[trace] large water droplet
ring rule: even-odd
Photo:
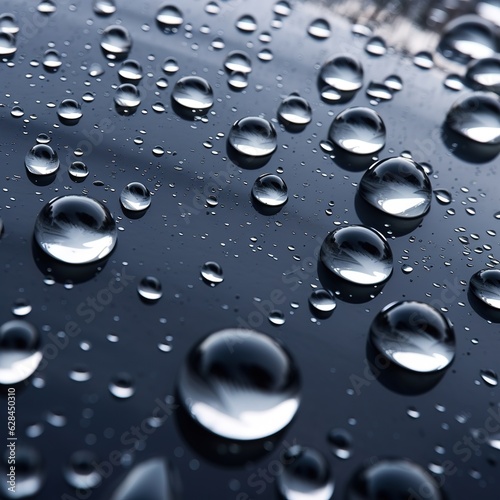
[[[472,59],[480,59],[491,56],[495,53],[496,47],[496,42],[493,27],[489,22],[483,20],[475,15],[466,15],[457,18],[450,22],[445,28],[438,46],[438,51],[445,57],[460,63],[466,63]]]
[[[370,338],[377,349],[391,361],[406,369],[421,373],[434,372],[444,369],[451,363],[455,355],[455,336],[452,326],[442,313],[430,305],[415,301],[403,301],[390,304],[381,310],[372,322],[370,333]]]
[[[30,173],[36,175],[50,175],[57,171],[60,165],[58,155],[52,148],[52,147],[46,144],[37,144],[31,148],[25,157],[25,166]]]
[[[151,205],[151,195],[149,190],[142,183],[136,182],[131,182],[125,186],[120,195],[120,202],[125,209],[136,212],[145,210]]]
[[[138,286],[138,292],[140,296],[148,301],[152,302],[156,302],[161,298],[162,294],[162,286],[160,281],[158,278],[151,276],[147,276],[142,278]]]
[[[4,31],[0,31],[0,56],[9,56],[15,53],[17,49],[15,42],[16,42],[14,35]]]
[[[217,263],[213,261],[207,261],[202,267],[200,272],[203,279],[210,284],[214,285],[220,283],[224,280],[222,267]]]
[[[365,173],[360,182],[358,191],[363,198],[373,206],[386,213],[397,217],[410,218],[423,216],[429,210],[432,196],[431,184],[423,168],[411,159],[400,157],[396,157],[377,161]]]
[[[7,33],[12,35],[16,35],[19,31],[19,25],[14,15],[9,13],[5,13],[0,15],[0,32]]]
[[[340,147],[348,152],[363,155],[372,154],[382,149],[385,145],[386,133],[385,125],[380,116],[374,111],[368,108],[360,107],[351,107],[339,113],[331,124],[329,131],[329,136],[330,140]]]
[[[203,78],[196,76],[186,76],[177,81],[172,91],[172,100],[184,108],[194,111],[200,111],[207,112],[213,105],[214,101],[213,90],[209,83]]]
[[[38,331],[32,324],[22,320],[14,320],[4,323],[0,328],[0,384],[14,384],[23,381],[33,374],[37,368],[42,358],[42,354],[40,350],[40,336]]]
[[[330,271],[344,279],[353,283],[363,285],[372,285],[380,283],[388,279],[392,272],[393,259],[391,250],[385,237],[374,229],[358,225],[354,225],[334,230],[327,235],[321,247],[320,256],[321,261]]]
[[[134,466],[111,496],[111,500],[137,500],[141,499],[154,500],[180,500],[180,487],[178,478],[171,466],[164,458],[153,458]]]
[[[110,254],[116,243],[117,233],[115,222],[107,208],[97,200],[79,195],[69,195],[56,198],[47,203],[38,215],[35,226],[35,239],[40,246],[47,254],[56,259],[70,264],[83,264],[93,262],[103,258]]]
[[[335,299],[330,291],[323,289],[317,289],[312,292],[309,298],[309,302],[312,308],[316,311],[320,313],[329,313],[333,311],[336,307],[336,303]]]
[[[492,91],[500,94],[500,57],[496,56],[497,57],[491,57],[472,62],[469,66],[466,73],[466,78],[473,86]]]
[[[471,291],[480,301],[493,308],[500,310],[500,269],[485,269],[477,272],[471,277],[469,285]]]
[[[245,117],[235,122],[230,131],[228,138],[230,144],[236,151],[249,156],[257,157],[269,155],[274,152],[277,146],[277,136],[275,128],[268,120],[258,117]]]
[[[184,20],[182,12],[176,6],[172,5],[165,5],[159,9],[156,15],[156,19],[158,26],[162,29],[164,33],[175,33],[182,24]]]
[[[0,494],[5,498],[9,499],[32,498],[39,493],[45,480],[44,468],[42,458],[38,451],[34,448],[19,444],[16,446],[15,461],[15,492],[9,489],[9,483],[6,476],[10,472],[12,464],[8,461],[9,457],[9,453],[3,453],[2,461],[0,467],[0,473],[2,476],[2,481],[0,481]]]
[[[290,95],[282,101],[278,109],[278,116],[285,124],[300,125],[306,125],[312,120],[312,110],[310,105],[307,100],[297,95]]]
[[[491,93],[476,92],[461,97],[453,104],[448,113],[445,121],[452,130],[467,138],[479,143],[493,145],[500,145],[500,100],[495,94]]]
[[[252,69],[252,65],[250,57],[244,52],[240,51],[231,51],[227,56],[224,62],[224,66],[226,70],[230,73],[236,72],[239,73],[250,73]]]
[[[280,493],[287,500],[330,500],[334,491],[334,481],[330,469],[329,463],[322,453],[313,448],[294,445],[287,449],[283,456],[285,464],[281,473],[278,477],[277,487]]]
[[[319,78],[322,85],[326,85],[340,92],[349,92],[357,90],[363,85],[363,69],[361,63],[356,59],[349,55],[338,55],[324,64],[321,69],[319,74]]]
[[[134,85],[130,83],[124,83],[118,87],[114,99],[115,103],[120,109],[133,111],[138,107],[141,102],[141,98],[139,89]]]
[[[63,123],[70,124],[75,124],[79,121],[82,116],[81,106],[78,102],[72,99],[65,99],[58,105],[57,113],[60,119]]]
[[[354,500],[409,499],[411,494],[411,500],[444,500],[439,488],[433,477],[424,469],[411,461],[404,459],[389,458],[378,460],[374,463],[358,470],[349,481],[345,499]]]
[[[64,477],[69,484],[75,488],[86,490],[97,487],[101,481],[101,476],[93,464],[97,463],[97,456],[89,450],[81,450],[72,454],[67,465],[64,469]]]
[[[323,40],[329,38],[331,34],[331,30],[329,22],[326,19],[320,18],[311,22],[311,23],[308,27],[307,31],[309,35],[316,39]]]
[[[277,175],[271,174],[263,174],[257,178],[252,187],[252,195],[256,200],[266,206],[275,207],[282,206],[288,199],[288,190],[285,181]]]
[[[128,31],[125,27],[118,25],[110,25],[103,32],[100,44],[105,54],[108,59],[121,59],[127,56],[132,46],[132,39]]]
[[[197,344],[189,354],[181,371],[179,383],[179,393],[188,411],[195,420],[213,433],[230,439],[245,440],[261,439],[272,435],[283,429],[292,419],[298,408],[300,399],[299,390],[299,374],[295,365],[287,351],[273,339],[257,331],[233,328],[222,330],[210,335]]]

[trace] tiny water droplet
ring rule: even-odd
[[[417,419],[420,418],[420,413],[416,408],[412,406],[407,409],[407,413],[409,417],[413,419]]]
[[[38,5],[37,8],[38,12],[42,13],[43,14],[51,14],[55,12],[56,11],[56,7],[55,3],[51,0],[41,0]]]
[[[385,100],[391,100],[393,96],[393,91],[387,85],[379,83],[374,82],[370,82],[370,83],[366,90],[366,94],[371,97],[380,101]]]
[[[120,201],[123,207],[127,210],[138,212],[149,208],[151,201],[151,195],[149,190],[142,183],[136,182],[131,182],[125,186],[120,195]]]
[[[447,88],[454,91],[459,91],[463,89],[464,88],[464,84],[461,77],[459,75],[455,74],[449,74],[445,79],[443,84]]]
[[[388,279],[392,272],[392,265],[393,261],[392,252],[387,241],[383,235],[374,229],[358,225],[353,225],[334,230],[327,235],[321,247],[320,256],[321,261],[331,272],[344,279],[353,283],[363,285],[372,285],[381,283]]]
[[[235,122],[229,133],[228,139],[231,146],[237,151],[245,155],[257,157],[269,155],[275,151],[277,146],[277,136],[275,128],[268,120],[258,117],[245,117]]]
[[[414,301],[403,301],[390,304],[381,310],[373,320],[370,331],[370,338],[374,345],[383,355],[396,364],[411,371],[422,373],[436,372],[445,368],[451,363],[455,355],[455,336],[452,326],[443,314],[433,307],[425,303]]]
[[[34,175],[50,175],[57,171],[60,165],[57,153],[47,144],[37,144],[31,148],[25,157],[25,166],[30,173]]]
[[[431,69],[434,65],[433,57],[431,53],[425,51],[421,51],[416,54],[413,59],[414,65],[422,69],[427,69],[425,70]]]
[[[162,286],[160,281],[158,278],[151,276],[147,276],[142,278],[138,286],[138,292],[140,296],[148,301],[155,302],[161,298],[162,294]]]
[[[311,122],[312,116],[312,110],[310,105],[307,100],[297,95],[290,95],[281,102],[278,111],[278,116],[284,123],[295,125],[305,125]]]
[[[257,178],[252,187],[252,195],[256,200],[266,206],[275,207],[281,206],[287,202],[288,198],[288,190],[285,181],[277,175],[271,174],[263,174]]]
[[[50,49],[44,53],[43,60],[43,65],[46,70],[52,72],[57,71],[61,67],[62,63],[58,50]]]
[[[399,76],[395,75],[390,75],[384,80],[384,84],[388,87],[393,91],[398,92],[396,91],[401,91],[403,87],[403,82],[401,78]]]
[[[284,17],[286,17],[290,15],[292,10],[291,6],[289,2],[285,0],[280,0],[275,3],[273,7],[273,11],[276,15]]]
[[[103,16],[108,16],[114,14],[116,11],[116,7],[115,0],[93,0],[93,10],[95,14]]]
[[[9,56],[15,53],[17,49],[16,45],[16,41],[15,36],[8,32],[2,31],[0,33],[0,56]]]
[[[192,349],[182,368],[178,387],[181,399],[190,415],[200,424],[217,435],[231,439],[244,440],[253,440],[268,437],[282,430],[293,418],[298,408],[300,399],[300,379],[296,366],[289,354],[281,345],[270,337],[256,331],[235,328],[218,331],[205,338]]]
[[[481,89],[500,93],[500,56],[496,56],[478,60],[473,62],[467,67],[466,78],[473,87],[481,88]]]
[[[19,25],[14,15],[9,13],[4,13],[0,15],[0,32],[7,33],[12,35],[16,35],[19,31]]]
[[[117,235],[116,224],[109,211],[103,204],[96,200],[80,195],[68,195],[55,198],[45,205],[38,215],[35,226],[35,239],[42,249],[50,256],[60,261],[72,264],[83,264],[93,262],[103,258],[110,254],[116,243]]]
[[[221,266],[217,263],[213,261],[208,261],[201,267],[201,277],[205,280],[210,284],[214,285],[220,283],[224,280],[223,273]]]
[[[14,105],[11,110],[11,116],[13,116],[15,118],[19,118],[23,116],[24,116],[24,109],[17,105]]]
[[[179,69],[179,65],[177,61],[174,57],[167,57],[164,61],[162,67],[162,69],[165,73],[170,74],[175,74]]]

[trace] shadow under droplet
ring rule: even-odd
[[[277,206],[270,206],[264,205],[258,201],[257,201],[253,195],[250,195],[252,205],[255,210],[262,215],[267,216],[271,216],[275,215],[280,212],[282,208],[287,204],[285,202],[283,205]]]
[[[254,156],[244,155],[236,150],[227,140],[226,142],[226,147],[229,159],[237,166],[244,169],[251,170],[260,168],[267,164],[272,157],[272,153],[268,155],[264,156]]]
[[[500,323],[500,311],[488,305],[483,302],[473,294],[469,287],[467,294],[468,301],[474,311],[484,319],[491,322],[496,323]]]
[[[376,161],[372,159],[373,155],[360,155],[352,153],[346,151],[337,146],[335,146],[334,150],[330,156],[335,164],[344,170],[352,172],[361,172],[366,170]]]
[[[303,132],[307,126],[309,124],[294,124],[287,121],[282,118],[278,115],[278,119],[279,123],[283,126],[286,131],[293,134],[297,134]]]
[[[54,182],[57,176],[57,171],[51,174],[47,175],[36,175],[26,170],[27,172],[27,177],[34,185],[41,186],[45,186],[49,185]]]
[[[337,298],[345,302],[352,303],[364,303],[370,301],[382,291],[386,282],[375,285],[359,285],[348,281],[334,274],[318,259],[317,271],[319,279],[323,287],[331,292]]]
[[[419,395],[429,391],[438,384],[445,374],[446,369],[432,373],[416,373],[399,366],[387,359],[373,344],[369,336],[366,345],[366,358],[373,377],[385,387],[393,392],[403,395]]]
[[[486,163],[494,159],[500,153],[500,146],[496,145],[480,144],[459,134],[453,130],[445,123],[444,123],[441,130],[441,136],[442,140],[450,152],[462,160],[471,163],[477,164]]]
[[[61,124],[68,126],[73,126],[79,123],[80,119],[81,118],[71,119],[64,118],[58,115],[59,120]]]
[[[139,106],[139,105],[131,107],[132,106],[122,106],[118,104],[115,101],[115,110],[119,115],[124,116],[130,116],[134,114],[137,110]]]
[[[275,444],[285,435],[283,430],[272,436],[261,439],[246,441],[234,440],[221,437],[207,430],[192,418],[182,403],[175,414],[177,427],[187,444],[197,453],[204,458],[212,463],[228,467],[240,467],[250,462],[258,460],[265,456],[275,448]],[[177,391],[176,397],[180,402],[180,397]]]
[[[32,242],[32,253],[35,264],[44,276],[50,276],[58,283],[65,283],[69,281],[75,284],[89,281],[102,271],[109,257],[87,264],[70,264],[59,261],[51,257],[44,252],[33,237]]]
[[[370,204],[357,192],[355,196],[355,210],[360,220],[366,225],[374,228],[385,235],[398,236],[403,236],[412,232],[422,223],[424,217],[410,218],[399,218],[383,212]]]
[[[176,102],[171,95],[171,101],[172,109],[176,115],[183,119],[187,121],[194,121],[199,118],[207,115],[209,108],[202,110],[190,109],[180,105],[177,101]]]
[[[130,210],[125,208],[121,205],[120,204],[121,210],[123,215],[129,219],[131,219],[136,220],[141,218],[146,214],[147,210],[147,209],[136,211]]]

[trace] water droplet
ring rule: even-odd
[[[224,280],[223,273],[221,266],[217,263],[212,261],[208,261],[201,267],[201,277],[205,280],[210,284],[214,285],[220,283]]]
[[[465,15],[457,18],[452,21],[445,27],[440,41],[438,47],[438,51],[445,57],[460,63],[466,63],[473,59],[480,59],[494,55],[496,48],[496,44],[493,26],[486,21],[481,20],[477,15]]]
[[[500,434],[495,434],[488,437],[487,442],[491,447],[497,450],[500,450]]]
[[[235,122],[230,131],[228,138],[230,144],[237,152],[250,156],[257,157],[269,155],[275,151],[277,146],[277,136],[275,128],[268,120],[258,117],[245,117]]]
[[[481,270],[477,272],[471,277],[469,285],[471,292],[481,301],[489,306],[500,310],[500,269],[487,269],[485,270]]]
[[[250,57],[244,52],[240,51],[231,51],[227,56],[224,62],[224,66],[226,70],[230,73],[236,72],[245,74],[250,73],[252,69],[252,65]]]
[[[250,15],[242,15],[236,22],[236,28],[242,32],[248,33],[252,33],[253,32],[257,29],[257,25],[256,21],[254,17]]]
[[[334,230],[327,235],[321,247],[320,258],[322,262],[330,271],[344,279],[353,283],[363,285],[372,285],[380,283],[388,279],[392,272],[392,252],[385,237],[374,229],[358,225],[353,225]]]
[[[402,301],[390,304],[381,310],[372,322],[370,333],[370,338],[377,349],[390,360],[400,366],[409,370],[422,373],[435,372],[446,368],[452,361],[455,355],[455,336],[452,326],[442,313],[430,305],[415,301]]]
[[[145,210],[151,205],[151,195],[149,190],[142,183],[136,182],[131,182],[125,186],[120,195],[120,202],[125,209],[136,212]]]
[[[0,32],[7,33],[12,35],[16,35],[19,31],[19,26],[16,19],[14,15],[9,13],[5,13],[0,15]]]
[[[160,299],[162,295],[162,286],[160,280],[155,277],[151,276],[147,276],[142,278],[138,286],[138,292],[140,296],[148,301],[154,302]]]
[[[410,274],[415,269],[411,266],[406,264],[403,264],[401,268],[403,273],[406,274]]]
[[[214,1],[211,1],[207,3],[205,7],[205,12],[211,15],[216,15],[220,13],[221,9],[219,5]]]
[[[101,76],[104,72],[104,70],[100,64],[96,63],[92,63],[89,68],[89,74],[90,76],[95,78]]]
[[[500,3],[496,0],[481,0],[476,5],[476,12],[483,18],[499,26],[500,26]]]
[[[285,317],[282,311],[278,310],[273,310],[269,312],[268,319],[270,323],[276,326],[280,326],[284,324],[285,322]]]
[[[320,313],[325,313],[332,312],[336,307],[336,302],[331,292],[327,290],[323,289],[315,289],[311,294],[309,298],[309,303],[313,309]]]
[[[141,102],[141,98],[140,93],[137,87],[130,83],[124,83],[117,88],[114,100],[117,106],[125,110],[133,110],[138,107]]]
[[[287,186],[283,179],[277,175],[271,174],[263,174],[257,178],[252,187],[252,195],[256,200],[266,206],[275,207],[281,206],[287,202],[288,198],[288,191]]]
[[[128,31],[125,27],[118,25],[110,25],[103,32],[100,44],[105,54],[108,59],[121,59],[126,57],[132,46],[132,39]]]
[[[69,195],[55,198],[45,205],[38,215],[35,226],[35,239],[42,249],[50,256],[60,261],[72,264],[83,264],[93,262],[103,258],[110,254],[116,243],[117,231],[115,223],[108,209],[99,201],[80,195]]]
[[[40,350],[40,337],[39,333],[33,325],[23,320],[13,320],[7,322],[0,326],[0,384],[8,385],[17,383],[25,380],[35,372],[42,358],[42,354]]]
[[[89,174],[88,168],[84,162],[76,161],[71,163],[71,164],[68,168],[68,172],[71,178],[76,181],[80,181],[86,178]]]
[[[375,56],[382,56],[386,54],[387,50],[387,46],[385,42],[382,38],[378,36],[373,36],[375,37],[370,38],[367,43],[365,47],[365,51],[369,54]]]
[[[275,3],[273,7],[273,11],[276,15],[284,17],[288,17],[291,13],[292,9],[290,4],[288,1],[284,0],[280,0]]]
[[[385,145],[386,133],[385,125],[380,116],[374,111],[368,108],[360,107],[353,107],[340,112],[333,121],[329,130],[329,139],[335,144],[348,152],[363,155],[372,154],[382,149]]]
[[[18,444],[16,447],[15,466],[15,492],[9,489],[9,482],[5,479],[0,482],[0,495],[8,499],[32,498],[39,493],[45,480],[44,468],[42,458],[37,450],[28,446]],[[11,466],[8,462],[9,453],[4,453],[2,461],[0,464],[0,473],[4,479],[6,478]]]
[[[112,395],[120,399],[126,399],[131,397],[135,392],[135,388],[133,379],[129,373],[123,372],[114,376],[111,381],[108,387]]]
[[[15,53],[17,49],[15,42],[15,36],[10,33],[1,30],[0,35],[0,56],[9,56]]]
[[[91,372],[86,368],[88,367],[82,366],[81,365],[74,368],[74,369],[69,372],[69,378],[74,381],[79,382],[84,382],[90,380],[92,376]]]
[[[51,14],[55,12],[56,10],[56,6],[52,0],[41,0],[38,5],[37,8],[38,12],[42,13],[43,14]]]
[[[434,63],[433,58],[431,53],[424,51],[420,52],[418,52],[414,57],[413,61],[415,65],[416,66],[422,69],[427,69],[425,70],[431,69],[434,65]]]
[[[228,84],[232,89],[237,91],[245,89],[248,85],[248,78],[247,73],[238,72],[234,72],[229,75],[228,80]]]
[[[331,30],[329,22],[325,19],[320,18],[313,21],[308,27],[307,31],[309,35],[316,39],[323,40],[329,38],[331,34]]]
[[[162,29],[164,33],[175,33],[182,24],[184,20],[182,12],[174,5],[165,5],[159,9],[156,15],[156,19],[158,26]]]
[[[101,481],[101,476],[93,464],[97,463],[97,456],[89,450],[80,450],[72,454],[67,465],[64,469],[64,476],[69,485],[75,488],[85,490],[97,487]]]
[[[116,11],[116,7],[115,0],[93,0],[93,10],[95,14],[103,16],[108,16],[114,14]]]
[[[452,130],[473,141],[484,144],[496,145],[500,145],[500,102],[498,98],[495,94],[489,93],[477,92],[460,97],[451,107],[447,115],[446,121],[448,125]]]
[[[358,192],[369,204],[386,213],[397,217],[406,218],[421,217],[429,210],[432,196],[431,184],[423,168],[417,163],[407,158],[401,157],[395,157],[381,160],[373,164],[365,173],[360,182]]]
[[[412,406],[407,409],[407,414],[410,418],[415,419],[421,418],[420,417],[420,412],[414,407]]]
[[[123,61],[118,71],[118,73],[121,79],[128,82],[137,82],[141,80],[143,76],[143,72],[142,67],[138,61],[131,59]]]
[[[179,481],[171,465],[163,458],[153,458],[134,466],[111,496],[111,500],[135,500],[139,499],[158,500],[179,500],[180,496],[180,488]]]
[[[20,317],[28,315],[31,312],[32,308],[31,304],[25,299],[21,298],[15,301],[12,307],[12,313],[16,316]]]
[[[165,73],[170,74],[175,74],[179,69],[179,65],[177,61],[174,57],[167,57],[164,61],[162,67],[162,69]]]
[[[391,100],[393,96],[393,91],[388,87],[384,84],[374,82],[370,82],[370,83],[366,90],[366,94],[371,97],[380,101],[385,100]]]
[[[391,499],[406,499],[411,491],[412,500],[444,500],[439,488],[433,477],[424,469],[418,465],[406,459],[389,458],[376,460],[373,464],[361,468],[354,474],[349,482],[345,500],[376,500],[384,498]]]
[[[485,90],[489,90],[500,94],[500,57],[496,56],[496,57],[485,58],[471,63],[468,68],[466,74],[466,79],[474,86],[479,87]]]
[[[282,101],[278,109],[278,117],[286,123],[294,125],[306,125],[312,120],[312,110],[310,105],[307,100],[297,95],[290,95]]]
[[[78,102],[72,99],[65,99],[58,105],[57,113],[60,119],[63,123],[70,124],[75,124],[79,121],[82,116],[81,106]]]
[[[43,60],[43,65],[46,71],[50,71],[53,72],[58,70],[62,64],[62,62],[58,51],[53,49],[49,49],[44,53]]]
[[[439,190],[434,190],[434,194],[438,202],[443,205],[447,205],[451,203],[452,201],[452,196],[450,192],[449,194],[449,191],[441,189],[437,189]]]
[[[363,69],[361,63],[356,59],[349,55],[338,55],[333,58],[324,64],[320,70],[319,77],[321,84],[332,88],[340,92],[349,92],[357,90],[363,85]]]
[[[31,148],[25,157],[25,166],[30,173],[36,175],[50,175],[57,171],[60,165],[57,153],[47,144],[37,144]]]
[[[257,57],[262,61],[264,62],[268,62],[272,60],[274,56],[271,50],[267,48],[263,48],[265,49],[260,50]]]
[[[481,377],[485,383],[492,387],[497,386],[498,382],[498,376],[496,372],[490,369],[485,369],[480,372]]]
[[[209,83],[203,78],[195,76],[186,76],[177,81],[172,91],[172,99],[181,106],[192,111],[207,111],[213,106],[214,100],[213,91]]]
[[[230,439],[245,440],[261,439],[272,435],[283,429],[292,419],[298,409],[300,398],[299,391],[300,385],[299,374],[295,365],[287,351],[273,339],[257,331],[233,328],[222,330],[209,335],[194,347],[188,356],[180,374],[179,391],[182,400],[193,418],[213,433]]]
[[[390,75],[384,80],[384,84],[393,91],[398,92],[396,91],[401,91],[403,87],[403,83],[401,78],[399,76],[395,75]]]
[[[13,116],[15,118],[19,118],[23,116],[24,116],[24,109],[17,105],[14,105],[11,110],[11,116]]]
[[[455,74],[449,74],[444,81],[444,86],[449,89],[455,91],[459,91],[463,89],[464,85],[462,79],[459,75]]]
[[[344,460],[350,458],[352,454],[352,438],[351,434],[343,429],[334,429],[329,432],[328,437],[328,441],[330,445],[332,453],[339,458]]]

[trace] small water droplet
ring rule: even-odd
[[[45,205],[38,215],[35,226],[35,239],[42,249],[50,256],[60,261],[72,264],[83,264],[93,262],[103,258],[110,254],[116,243],[117,233],[115,222],[107,208],[97,200],[80,195],[68,195],[55,198]]]
[[[469,285],[471,292],[481,301],[491,307],[500,310],[500,269],[485,269],[477,272],[471,277]]]
[[[156,19],[158,26],[162,29],[164,33],[168,34],[172,33],[176,33],[178,29],[182,24],[184,22],[183,15],[179,8],[173,5],[165,5],[159,9],[156,15]]]
[[[116,11],[116,7],[115,0],[93,0],[93,10],[95,14],[103,16],[108,16],[114,14]]]
[[[25,166],[30,173],[34,175],[50,175],[57,171],[60,165],[57,153],[47,144],[37,144],[31,148],[25,157]]]
[[[403,82],[401,78],[399,76],[395,75],[390,75],[384,80],[384,84],[388,87],[393,91],[398,92],[396,91],[401,91],[403,87]]]
[[[236,22],[236,28],[242,32],[246,33],[250,33],[254,32],[257,28],[257,24],[255,18],[251,15],[242,15]]]
[[[265,156],[269,155],[275,151],[277,146],[277,136],[275,128],[268,120],[258,117],[245,117],[235,122],[229,133],[228,139],[231,146],[237,151],[245,155],[256,157]]]
[[[228,84],[232,90],[239,91],[245,89],[248,85],[248,78],[247,73],[239,72],[232,72],[228,77]]]
[[[264,205],[272,207],[276,207],[284,205],[288,199],[288,191],[287,186],[283,179],[277,175],[271,174],[263,174],[257,178],[252,187],[252,194],[255,199]]]
[[[272,338],[256,331],[235,328],[218,331],[205,338],[192,349],[185,362],[181,371],[179,383],[179,392],[182,400],[191,416],[200,424],[217,435],[231,439],[244,440],[253,440],[268,437],[282,430],[292,419],[298,409],[300,398],[300,383],[298,371],[288,352]]]
[[[97,487],[101,481],[101,476],[94,466],[97,461],[97,456],[89,450],[80,450],[72,454],[69,460],[69,462],[64,469],[64,476],[69,485],[75,488],[85,490]]]
[[[269,312],[268,319],[270,323],[276,326],[280,326],[284,324],[285,322],[285,317],[282,311],[278,310],[273,310]]]
[[[447,205],[451,203],[453,199],[451,194],[449,191],[442,189],[436,189],[438,190],[434,190],[434,194],[438,202],[443,205]]]
[[[84,382],[90,380],[92,376],[91,372],[89,371],[87,367],[80,365],[72,369],[69,373],[69,378],[74,381],[79,382]]]
[[[216,15],[220,13],[221,9],[219,5],[214,1],[211,1],[207,3],[205,7],[205,12],[211,15]]]
[[[157,301],[161,298],[162,294],[162,286],[160,281],[158,278],[151,276],[147,276],[142,278],[138,286],[138,292],[140,296],[148,301],[153,302]]]
[[[472,62],[467,69],[466,78],[473,87],[481,88],[481,89],[500,93],[500,57],[497,56],[491,57]]]
[[[363,155],[372,154],[382,149],[385,145],[386,133],[385,125],[380,116],[374,111],[368,108],[360,107],[352,107],[341,112],[336,116],[331,125],[329,131],[329,137],[332,142],[348,152]]]
[[[375,56],[382,56],[386,54],[387,50],[387,46],[385,40],[378,36],[374,36],[368,40],[365,47],[365,51],[369,54]]]
[[[113,377],[108,387],[111,394],[117,398],[122,399],[126,399],[132,397],[135,391],[134,381],[130,374],[125,372],[121,372]]]
[[[0,384],[8,385],[18,383],[25,380],[33,374],[40,363],[42,356],[40,349],[41,342],[39,333],[33,325],[23,320],[13,320],[7,322],[0,326]]]
[[[426,51],[421,51],[416,54],[413,59],[414,65],[422,69],[427,69],[425,70],[431,69],[434,65],[433,57],[431,53]]]
[[[43,65],[46,71],[55,72],[61,67],[62,63],[58,50],[50,49],[44,53],[43,60]]]
[[[325,267],[338,276],[355,284],[370,285],[381,283],[389,278],[392,272],[392,252],[385,237],[374,229],[358,225],[353,225],[334,230],[327,235],[321,247],[320,258]]]
[[[377,161],[365,172],[359,184],[358,192],[369,204],[386,213],[397,217],[406,218],[421,217],[429,210],[432,196],[431,184],[423,168],[417,163],[410,159],[402,157],[395,157]]]
[[[137,82],[141,80],[143,76],[143,72],[142,67],[138,61],[131,59],[123,61],[118,71],[119,76],[123,81],[130,82]]]
[[[420,418],[420,412],[414,407],[412,406],[407,409],[407,413],[409,417],[413,419],[417,419]]]
[[[130,83],[124,83],[118,87],[115,94],[114,99],[115,104],[121,109],[130,111],[134,110],[138,107],[141,102],[141,98],[139,89],[134,85]]]
[[[492,448],[496,450],[500,450],[500,433],[498,434],[494,434],[489,436],[487,440],[488,445],[492,447]]]
[[[56,7],[55,3],[51,0],[41,0],[38,5],[37,8],[38,12],[42,13],[43,14],[51,14],[55,12],[56,11]]]
[[[57,113],[60,119],[63,123],[70,124],[75,124],[79,121],[82,116],[81,106],[78,102],[72,99],[65,99],[58,105]]]
[[[480,373],[481,377],[486,384],[490,386],[494,387],[498,385],[498,376],[496,372],[490,369],[484,369],[486,370],[481,370]]]
[[[120,201],[124,209],[136,212],[146,210],[151,205],[151,195],[149,190],[142,183],[136,182],[131,182],[125,186],[120,195]]]
[[[288,1],[284,0],[280,0],[275,3],[273,7],[273,11],[276,15],[284,17],[288,17],[291,13],[292,9],[290,4]]]
[[[227,56],[224,62],[224,66],[226,70],[230,73],[236,72],[245,74],[250,73],[252,69],[252,65],[250,57],[244,52],[240,51],[231,51]]]
[[[336,307],[336,302],[331,292],[325,289],[315,289],[311,294],[309,298],[309,302],[312,308],[316,311],[320,313],[328,313],[333,311]]]
[[[200,111],[207,112],[213,105],[214,101],[213,90],[209,83],[203,78],[195,76],[186,76],[177,81],[172,91],[172,100],[182,107],[192,111]]]
[[[464,88],[464,84],[461,77],[459,75],[455,74],[449,74],[445,79],[443,83],[445,87],[451,90],[455,91],[459,91],[463,89]]]
[[[112,25],[103,30],[100,46],[108,59],[121,59],[126,57],[131,49],[132,45],[132,39],[128,31],[125,27],[118,25]]]
[[[4,13],[0,15],[0,32],[7,33],[12,35],[16,35],[19,31],[19,25],[14,15],[9,13]]]
[[[406,274],[410,274],[414,270],[412,266],[405,264],[403,264],[401,268],[403,273]]]
[[[319,79],[322,84],[332,88],[340,92],[350,92],[360,89],[363,83],[363,68],[360,62],[350,55],[338,55],[325,63],[321,68],[319,75]]]
[[[104,73],[104,69],[103,68],[100,64],[96,63],[92,63],[89,68],[89,75],[92,77],[96,78],[100,76]]]
[[[455,355],[455,336],[452,326],[442,313],[430,305],[415,301],[402,301],[390,304],[381,310],[373,320],[370,331],[370,338],[377,349],[390,360],[396,364],[412,371],[422,373],[436,372],[445,368],[451,363]]]
[[[167,74],[175,74],[179,69],[179,65],[177,61],[174,57],[167,57],[164,61],[162,66],[162,70]]]
[[[201,275],[204,280],[213,286],[214,285],[220,283],[224,280],[223,273],[221,266],[217,263],[213,261],[208,261],[201,267]]]
[[[284,123],[295,125],[305,125],[311,122],[312,116],[312,110],[310,105],[307,100],[297,95],[290,95],[281,102],[278,111],[278,116]]]
[[[88,177],[89,173],[88,168],[84,162],[78,161],[74,161],[76,162],[72,162],[68,168],[68,172],[71,178],[76,181],[81,181]]]
[[[13,116],[15,118],[19,118],[23,116],[24,116],[24,109],[17,105],[14,105],[11,110],[11,116]]]
[[[312,37],[319,40],[324,40],[330,37],[331,33],[331,28],[329,23],[326,19],[320,18],[311,22],[307,29],[308,34]]]
[[[368,96],[378,100],[379,101],[386,100],[391,100],[393,96],[393,91],[387,85],[379,83],[374,82],[370,82],[370,83],[366,90],[366,93]]]
[[[32,307],[31,305],[26,299],[20,298],[15,301],[13,305],[11,310],[14,315],[18,317],[26,316],[27,315],[32,311]]]
[[[339,458],[345,460],[352,456],[352,438],[351,434],[343,429],[332,429],[328,435],[328,442],[330,446],[332,453]]]

